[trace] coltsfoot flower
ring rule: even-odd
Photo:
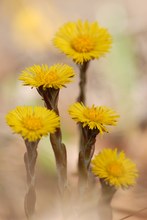
[[[117,118],[120,116],[116,114],[116,112],[111,109],[104,106],[95,107],[93,104],[91,108],[89,107],[84,106],[84,104],[78,102],[74,104],[69,108],[69,113],[73,119],[77,122],[82,123],[83,127],[88,126],[90,130],[91,129],[98,129],[101,134],[103,134],[103,132],[108,132],[108,131],[106,127],[108,125],[116,125],[117,123]]]
[[[106,148],[107,149],[103,149],[98,155],[96,155],[92,161],[92,172],[101,179],[103,179],[105,182],[106,183],[117,188],[122,187],[126,188],[135,184],[137,176],[138,176],[138,171],[134,162],[127,158],[126,157],[124,152],[122,152],[118,153],[116,148],[114,150]]]
[[[96,22],[91,23],[87,21],[84,22],[80,20],[76,21],[78,22],[69,22],[63,25],[56,34],[53,40],[55,46],[58,48],[69,57],[73,59],[76,63],[83,64],[83,63],[93,59],[98,58],[105,55],[110,49],[111,48],[112,40],[111,36],[107,30],[106,28],[100,27],[98,23]]]
[[[11,127],[14,132],[20,134],[26,141],[26,139],[31,142],[37,141],[37,140],[41,139],[42,136],[47,136],[49,132],[50,133],[54,133],[59,126],[60,126],[60,122],[59,118],[54,111],[49,110],[44,107],[37,106],[33,107],[29,106],[18,106],[18,107],[7,114],[6,117],[7,124]]]
[[[50,67],[49,67],[46,65],[36,65],[26,68],[22,73],[19,78],[19,80],[23,81],[23,84],[26,85],[38,88],[42,85],[43,89],[50,88],[59,89],[63,87],[68,83],[71,82],[71,78],[75,75],[74,72],[73,68],[65,64],[56,64]]]

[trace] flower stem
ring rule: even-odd
[[[99,201],[98,214],[100,219],[111,220],[112,220],[112,214],[111,201],[116,191],[116,189],[115,188],[105,184],[103,180],[99,180],[101,181],[101,195]]]
[[[62,133],[60,128],[58,128],[54,134],[50,134],[50,139],[52,147],[54,152],[56,163],[58,179],[58,184],[59,190],[62,196],[65,192],[66,192],[68,187],[66,186],[68,185],[67,180],[67,157],[66,148],[64,144],[62,142]],[[58,104],[59,93],[59,89],[50,88],[45,90],[42,90],[44,89],[40,87],[38,90],[39,94],[43,97],[45,104],[48,109],[53,110],[55,111],[57,115],[59,115]]]
[[[86,100],[85,93],[87,79],[86,75],[89,64],[89,62],[85,62],[81,65],[79,65],[80,73],[80,77],[79,88],[80,90],[79,95],[77,99],[78,102],[82,102],[84,105]]]
[[[33,217],[35,210],[36,197],[35,186],[35,167],[37,156],[37,149],[38,141],[34,142],[30,142],[27,140],[25,140],[25,143],[27,151],[24,155],[24,161],[26,169],[27,177],[27,183],[28,189],[26,195],[25,194],[24,205],[25,213],[28,220],[31,220]]]
[[[88,126],[84,127],[80,127],[82,128],[82,137],[83,145],[80,150],[79,155],[78,165],[79,169],[79,189],[84,192],[87,187],[88,181],[88,176],[90,164],[92,158],[94,153],[95,148],[96,136],[98,135],[99,131],[100,130],[96,129],[92,130],[88,128]]]
[[[95,135],[95,131],[91,132],[90,131],[88,128],[83,128],[81,124],[79,124],[80,139],[79,150],[78,168],[79,170],[79,186],[81,190],[84,190],[85,183],[87,184],[88,177],[89,167],[94,151],[95,147],[95,143],[96,139],[95,138],[98,133],[97,130]],[[89,62],[84,62],[83,64],[79,66],[80,70],[80,77],[79,88],[80,90],[79,95],[77,99],[78,102],[82,102],[84,105],[86,101],[86,97],[85,93],[86,87],[87,77],[86,75],[89,64]]]
[[[57,129],[57,130],[54,134],[50,134],[50,139],[54,153],[56,161],[57,170],[58,180],[58,184],[60,193],[63,194],[65,193],[68,187],[67,180],[67,158],[65,145],[62,142],[61,130],[59,129]]]

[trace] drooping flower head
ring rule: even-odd
[[[78,22],[69,22],[63,25],[56,34],[53,40],[55,46],[58,48],[69,57],[73,59],[76,63],[82,64],[93,59],[98,58],[105,55],[110,50],[112,42],[112,40],[111,36],[107,30],[106,28],[100,27],[98,23],[96,22],[91,23],[87,21],[84,22],[80,20],[76,21]]]
[[[69,108],[69,113],[73,119],[77,122],[82,123],[83,127],[88,126],[90,130],[91,129],[98,129],[101,134],[103,134],[103,132],[108,132],[107,128],[105,127],[108,125],[116,125],[117,121],[117,118],[120,116],[116,114],[116,112],[111,109],[104,106],[95,107],[93,104],[91,108],[89,107],[84,106],[84,104],[78,102],[74,104]]]
[[[19,78],[19,80],[23,81],[23,84],[38,88],[42,85],[43,89],[50,88],[59,89],[66,86],[64,85],[70,82],[71,82],[71,78],[74,76],[74,72],[73,68],[65,64],[56,64],[50,67],[49,67],[46,65],[35,65],[25,69],[22,73]]]
[[[59,118],[54,111],[49,110],[44,107],[37,106],[33,107],[29,106],[18,106],[18,107],[7,114],[6,117],[7,124],[11,127],[14,132],[15,133],[20,134],[26,141],[26,139],[31,142],[37,141],[37,140],[41,139],[42,136],[47,136],[49,132],[50,133],[54,133],[59,126],[60,126],[60,122]]]
[[[135,184],[137,176],[138,176],[138,171],[134,162],[127,158],[126,157],[124,152],[122,152],[118,153],[116,148],[114,150],[106,148],[107,149],[103,149],[98,155],[96,155],[92,161],[92,172],[101,179],[102,179],[108,184],[117,188],[119,187],[126,188]]]

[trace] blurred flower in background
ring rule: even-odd
[[[15,40],[19,43],[20,43],[24,50],[27,46],[28,49],[38,49],[38,50],[48,46],[49,45],[49,41],[52,31],[52,24],[45,16],[41,11],[34,7],[32,6],[31,8],[28,4],[28,6],[22,7],[14,16],[12,23],[13,32]]]
[[[32,2],[20,0],[16,1],[14,0],[10,2],[9,1],[3,2],[5,10],[6,10],[5,13],[8,13],[8,10],[10,10],[8,21],[9,23],[10,21],[11,34],[13,39],[15,43],[19,47],[26,52],[29,48],[29,51],[34,50],[40,51],[41,50],[46,50],[46,46],[48,48],[51,43],[51,39],[55,30],[55,27],[53,22],[53,18],[55,19],[57,23],[61,19],[60,15],[52,2],[50,1],[46,4],[44,5],[40,3],[42,2],[36,1]]]

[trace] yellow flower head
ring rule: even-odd
[[[69,108],[69,113],[74,120],[83,124],[83,127],[88,126],[90,130],[91,129],[98,129],[101,134],[103,134],[103,132],[108,132],[105,126],[106,125],[116,125],[117,121],[117,119],[119,116],[111,109],[104,106],[95,107],[93,104],[91,108],[85,106],[81,103],[78,102],[74,104]]]
[[[18,107],[7,114],[6,117],[7,124],[11,127],[14,132],[20,134],[24,139],[28,139],[31,142],[39,140],[43,136],[47,136],[49,132],[50,133],[54,133],[59,126],[60,126],[60,122],[59,118],[54,111],[49,110],[44,107],[37,106],[33,107],[29,106],[18,106]]]
[[[92,161],[92,172],[101,179],[102,179],[108,184],[117,188],[120,187],[126,188],[135,184],[137,176],[138,176],[138,171],[136,167],[136,164],[134,163],[129,159],[125,156],[124,152],[117,153],[117,149],[111,150],[113,149],[103,149],[99,154],[95,156],[95,157]]]
[[[98,23],[96,22],[90,23],[87,21],[83,22],[80,20],[76,21],[78,22],[69,22],[63,25],[56,34],[53,41],[55,46],[58,48],[69,57],[71,57],[76,63],[83,64],[83,62],[86,62],[93,59],[98,58],[104,55],[108,52],[109,52],[110,47],[111,49],[112,40],[111,36],[107,30],[107,29],[100,27]]]
[[[44,89],[49,88],[59,89],[66,86],[64,85],[70,82],[71,82],[71,78],[74,76],[74,72],[73,68],[65,64],[56,64],[50,67],[49,67],[46,65],[41,65],[43,66],[37,65],[35,65],[31,67],[25,69],[22,73],[19,78],[22,82],[23,80],[24,85],[28,85],[30,86],[40,88],[38,87],[43,86]]]

